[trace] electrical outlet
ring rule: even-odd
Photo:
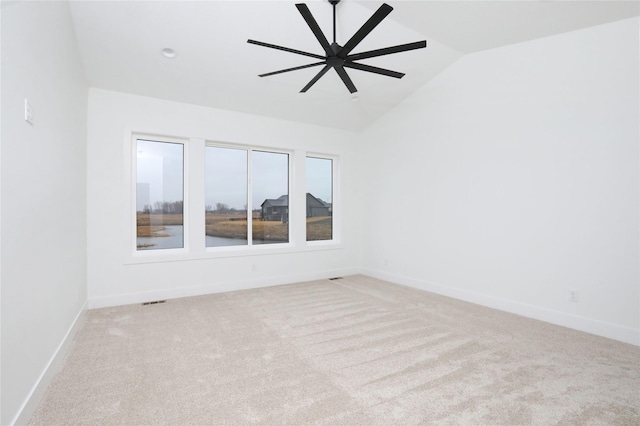
[[[25,98],[24,103],[24,117],[25,121],[31,125],[33,125],[33,111],[31,105],[28,100],[28,99]]]
[[[574,302],[579,302],[579,293],[577,289],[570,289],[569,292],[569,301]]]

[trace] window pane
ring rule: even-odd
[[[211,147],[206,147],[205,162],[206,172],[205,193],[206,215],[206,247],[213,247],[243,245],[248,245],[247,235],[248,231],[247,216],[247,151],[242,149]]]
[[[306,199],[306,241],[328,240],[332,239],[332,159],[307,157],[306,162],[306,186],[307,190]]]
[[[141,140],[137,140],[136,194],[137,234],[137,250],[183,248],[183,239],[183,144]]]
[[[257,151],[252,151],[252,201],[253,215],[252,240],[253,244],[262,244],[281,243],[289,241],[289,230],[288,221],[289,209],[288,154]]]

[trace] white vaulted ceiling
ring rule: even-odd
[[[261,78],[257,74],[317,62],[307,57],[249,44],[248,38],[322,55],[322,49],[295,6],[296,1],[71,1],[71,10],[79,46],[90,85],[94,87],[242,112],[350,130],[361,130],[422,86],[462,55],[639,15],[636,1],[386,1],[396,9],[355,48],[353,53],[427,39],[427,48],[361,61],[407,74],[401,80],[350,69],[349,74],[359,91],[353,96],[332,69],[306,93],[298,92],[321,68],[317,67]],[[338,6],[337,43],[344,44],[383,2],[342,0]],[[326,0],[306,0],[307,5],[330,42],[332,37],[332,7]],[[167,60],[160,52],[166,46],[178,52],[175,58]]]

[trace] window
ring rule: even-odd
[[[180,143],[161,142],[138,139],[136,145],[136,250],[172,249],[184,247],[183,183],[184,179],[184,145]]]
[[[341,220],[334,207],[335,199],[339,199],[338,172],[338,157],[308,153],[301,149],[289,151],[280,149],[210,142],[202,138],[167,137],[156,135],[134,134],[126,142],[130,155],[126,161],[125,174],[130,189],[125,206],[130,220],[127,224],[127,263],[143,263],[169,260],[198,259],[313,250],[333,249],[340,245]]]
[[[252,151],[252,206],[254,214],[254,219],[252,225],[252,240],[254,244],[268,244],[289,242],[289,203],[288,154],[259,151]]]
[[[205,219],[206,247],[248,245],[248,219],[247,215],[248,203],[248,150],[241,149],[207,146],[205,150]]]
[[[333,240],[333,160],[328,158],[306,157],[306,241]]]
[[[222,147],[210,145],[205,147],[205,219],[206,247],[240,246],[285,243],[289,242],[289,154],[239,148]]]

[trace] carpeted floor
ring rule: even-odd
[[[134,305],[90,311],[60,372],[56,376],[30,422],[35,425],[79,424],[96,425],[174,424],[213,425],[250,424],[275,425],[402,425],[425,424],[468,425],[636,425],[640,424],[640,348],[362,276],[352,276],[337,280],[327,280],[174,300],[149,306]]]

